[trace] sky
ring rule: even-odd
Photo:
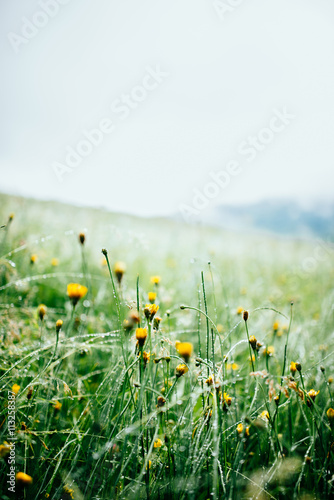
[[[334,0],[182,0],[98,0],[1,0],[0,15],[2,75],[0,81],[1,116],[0,191],[9,193],[82,205],[102,206],[114,211],[144,215],[195,214],[220,204],[243,204],[269,199],[292,199],[306,205],[332,201],[334,146]]]

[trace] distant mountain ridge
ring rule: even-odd
[[[276,201],[262,202],[241,206],[220,205],[214,208],[208,213],[203,212],[201,220],[207,224],[217,225],[227,229],[242,230],[257,230],[284,235],[306,237],[325,237],[330,238],[334,237],[334,204],[321,205],[312,209],[304,209],[298,203],[286,201],[282,202]]]

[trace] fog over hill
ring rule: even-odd
[[[202,211],[196,219],[203,224],[213,225],[237,231],[263,231],[282,235],[302,237],[318,237],[332,239],[334,235],[334,204],[326,203],[311,207],[306,208],[293,201],[262,201],[254,204],[238,205],[221,205]]]

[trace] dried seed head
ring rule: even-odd
[[[159,330],[160,325],[162,318],[158,316],[155,316],[154,319],[153,323],[153,327],[155,330]]]
[[[249,337],[249,342],[253,350],[256,350],[257,344],[257,340],[255,336],[253,335]]]
[[[85,233],[81,232],[79,234],[79,241],[81,245],[84,245],[86,237],[85,238]]]
[[[162,396],[158,396],[157,401],[157,407],[163,407],[165,405],[166,401],[164,397]]]
[[[243,318],[245,322],[248,320],[249,315],[248,311],[245,310],[243,313]]]

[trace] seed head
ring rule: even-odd
[[[248,320],[249,315],[248,311],[244,311],[243,314],[243,318],[245,322]]]
[[[157,407],[163,407],[165,405],[166,401],[164,397],[162,396],[158,396],[157,401]]]
[[[257,340],[255,336],[253,335],[249,337],[249,342],[253,350],[256,350],[257,342]]]
[[[27,397],[28,400],[30,400],[33,394],[33,388],[31,385],[28,390]]]
[[[158,316],[155,316],[154,319],[153,323],[153,327],[155,330],[159,330],[160,325],[162,318]]]
[[[81,232],[79,234],[79,241],[81,245],[84,245],[85,241],[86,238],[85,233]]]

